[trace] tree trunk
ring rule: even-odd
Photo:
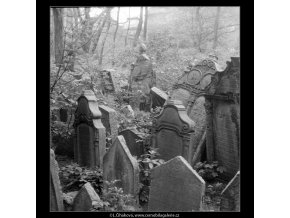
[[[196,11],[196,15],[197,29],[197,45],[200,52],[202,51],[201,48],[202,32],[202,27],[200,19],[200,8],[202,7],[197,7]]]
[[[119,25],[119,19],[120,7],[118,7],[117,18],[117,22],[115,31],[113,41],[113,59],[112,64],[114,67],[115,63],[115,42],[118,29]]]
[[[143,32],[143,40],[145,41],[147,37],[147,29],[148,15],[148,7],[145,7],[145,18]]]
[[[127,46],[128,32],[129,34],[130,24],[130,6],[129,8],[129,16],[128,21],[129,19],[128,27],[125,39],[125,46]]]
[[[142,29],[143,17],[143,7],[141,7],[140,12],[140,16],[138,25],[134,39],[133,43],[133,47],[136,47],[137,43],[137,39],[138,40]]]
[[[63,13],[62,8],[53,8],[54,22],[54,31],[55,35],[54,39],[55,47],[54,45],[55,53],[55,61],[56,65],[59,65],[63,63],[64,48],[63,33]]]
[[[106,16],[104,16],[103,21],[100,21],[101,24],[97,31],[93,44],[91,51],[91,53],[94,53],[97,47],[98,42],[100,38],[102,31],[105,25],[107,20],[107,16],[110,15],[111,9],[110,7],[109,9],[108,9],[103,13],[106,13]],[[101,16],[102,16],[102,14],[98,15]]]
[[[220,11],[220,7],[217,7],[217,11],[214,27],[214,36],[213,49],[216,49],[218,41],[218,31],[219,25]]]
[[[102,42],[102,45],[100,53],[99,66],[103,65],[102,64],[103,56],[103,52],[107,36],[110,28],[111,20],[110,13],[107,14],[107,20],[106,18],[107,22],[106,36],[105,34],[104,38]]]

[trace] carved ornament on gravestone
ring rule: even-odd
[[[103,157],[105,153],[106,139],[106,130],[101,121],[101,113],[98,107],[97,100],[92,90],[86,90],[78,99],[78,106],[75,113],[75,119],[73,125],[75,129],[75,140],[74,153],[75,161],[82,166],[93,167],[98,166],[102,166],[103,161]]]
[[[220,69],[219,65],[211,59],[206,59],[196,63],[194,66],[190,66],[178,80],[173,86],[169,99],[174,100],[181,100],[183,105],[186,109],[188,115],[196,124],[194,133],[192,133],[191,138],[192,148],[194,153],[198,150],[203,150],[198,147],[204,144],[205,138],[203,136],[206,130],[206,112],[204,106],[205,100],[204,96],[209,88],[209,86],[215,82],[212,77],[217,70]],[[200,161],[200,157],[194,161]],[[199,153],[197,156],[198,157],[202,156]]]
[[[160,114],[155,117],[153,121],[153,146],[158,149],[158,153],[160,154],[160,158],[166,161],[180,155],[182,156],[190,163],[193,156],[193,149],[190,136],[194,132],[194,128],[195,124],[187,115],[186,110],[181,101],[174,100],[176,101],[169,100]]]

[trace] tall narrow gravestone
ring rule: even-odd
[[[138,164],[136,159],[132,157],[124,139],[123,136],[117,136],[113,144],[109,149],[104,157],[103,162],[104,160],[103,167],[103,179],[106,181],[121,180],[116,183],[117,187],[123,188],[124,193],[129,194],[136,196],[138,189],[139,179],[138,181],[139,175],[139,169]]]
[[[177,81],[174,85],[171,92],[170,97],[171,100],[180,100],[186,109],[188,116],[196,123],[195,130],[191,136],[191,141],[194,154],[198,150],[199,150],[198,146],[203,144],[205,142],[199,142],[206,139],[203,136],[206,129],[206,113],[204,105],[205,101],[205,94],[209,84],[211,83],[211,79],[213,75],[219,68],[218,64],[214,60],[210,59],[204,59],[204,60],[197,62],[194,66],[190,66],[184,73]],[[196,161],[200,161],[198,158]]]
[[[113,139],[118,135],[118,128],[117,115],[115,110],[108,107],[104,105],[100,105],[99,108],[101,112],[102,116],[101,118],[102,122],[105,127],[108,134],[110,134]]]
[[[158,153],[160,154],[160,158],[166,161],[171,159],[177,156],[183,156],[190,164],[193,154],[191,139],[190,137],[194,130],[195,123],[189,118],[183,105],[181,101],[172,101],[170,100],[159,115],[154,118],[153,123],[153,146],[158,149]]]
[[[163,107],[165,103],[168,98],[168,95],[164,92],[156,87],[152,87],[154,88],[151,88],[150,92],[152,103],[152,107],[153,109],[157,107]]]
[[[178,156],[157,167],[152,169],[152,177],[150,189],[149,200],[149,211],[153,212],[157,211],[164,212],[170,211],[171,212],[184,212],[199,211],[200,209],[205,190],[205,182],[189,164],[183,157]]]
[[[98,195],[93,188],[89,182],[88,182],[82,187],[74,199],[73,206],[73,211],[90,211],[90,210],[93,206],[94,203],[100,202],[100,199]]]
[[[145,153],[145,151],[143,143],[143,134],[139,132],[135,129],[127,129],[122,131],[118,134],[123,136],[126,142],[127,147],[128,147],[130,152],[132,155],[133,156],[137,156],[138,159],[141,155]]]
[[[106,139],[106,131],[101,121],[101,113],[99,110],[97,100],[93,92],[89,90],[84,92],[78,99],[78,106],[75,113],[75,119],[74,123],[75,133],[75,139],[74,154],[75,160],[79,165],[90,167],[101,166],[103,162],[103,157],[105,153]]]
[[[239,212],[240,210],[240,171],[238,171],[236,175],[234,177],[225,188],[222,192],[221,195],[222,196],[220,210],[223,211],[235,211]]]
[[[50,150],[50,210],[53,211],[64,211],[63,200],[62,196],[62,192],[60,184],[59,175],[58,176],[59,170],[58,165],[55,159],[55,155],[53,150],[51,148]]]
[[[101,80],[103,91],[105,93],[113,93],[115,90],[114,82],[113,78],[111,74],[114,70],[106,69],[108,70],[103,70],[100,72]]]
[[[224,71],[216,73],[213,77],[213,82],[207,92],[206,97],[205,105],[207,116],[206,144],[207,158],[209,161],[214,160],[218,161],[223,166],[227,169],[223,175],[229,179],[232,178],[239,169],[240,155],[240,88],[240,64],[239,57],[231,58],[231,62],[227,62],[227,67]]]

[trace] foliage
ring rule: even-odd
[[[217,161],[210,162],[204,161],[206,162],[198,162],[194,167],[194,168],[197,172],[205,181],[210,182],[212,181],[225,172],[225,168],[223,166],[219,166]]]
[[[95,190],[97,194],[101,195],[102,193],[103,182],[102,173],[101,169],[97,168],[93,169],[91,169],[84,167],[80,167],[77,163],[73,163],[71,164],[60,168],[60,173],[59,173],[62,186],[63,192],[67,192],[78,191],[85,183],[90,182],[92,186]]]
[[[157,149],[152,149],[148,150],[147,154],[143,154],[138,160],[140,171],[140,179],[141,185],[140,183],[139,199],[141,204],[148,203],[149,197],[149,190],[151,178],[151,170],[155,167],[160,165],[164,163],[164,161],[165,160],[156,158],[157,157],[159,156]]]
[[[112,211],[110,212],[117,211],[124,211],[131,212],[138,211],[139,209],[136,201],[132,195],[123,193],[123,189],[116,186],[116,182],[119,180],[109,181],[105,181],[105,185],[106,187],[103,191],[102,195],[101,196],[101,201],[95,203],[92,208],[91,211]]]
[[[221,193],[224,188],[225,188],[226,184],[218,182],[214,182],[216,183],[208,184],[206,187],[205,191],[205,195],[203,199],[203,203],[207,205],[219,206],[221,201]]]

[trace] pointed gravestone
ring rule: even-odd
[[[223,211],[235,211],[239,212],[240,210],[240,171],[238,171],[236,175],[234,177],[225,188],[222,192],[221,194],[222,196],[220,210]]]
[[[60,184],[59,175],[58,176],[59,171],[58,164],[55,158],[54,150],[50,149],[50,210],[53,211],[64,211],[63,200],[62,196],[62,192]]]
[[[117,115],[115,110],[104,105],[100,105],[99,108],[102,114],[101,121],[102,119],[102,122],[105,127],[107,132],[111,135],[112,139],[114,139],[118,134],[118,128]]]
[[[202,198],[204,194],[205,190],[205,182],[189,164],[183,157],[178,156],[165,163],[153,169],[151,174],[152,178],[151,182],[149,198],[149,211],[155,212],[159,211],[161,212],[170,211],[174,212],[175,211],[184,212],[199,211],[201,206]]]
[[[97,100],[92,90],[86,90],[78,99],[78,106],[75,113],[75,119],[74,123],[75,133],[75,137],[74,156],[75,160],[79,165],[84,166],[90,167],[101,166],[103,162],[103,157],[105,153],[106,139],[106,131],[101,121],[101,113],[98,107]]]
[[[151,88],[150,93],[152,101],[152,107],[153,109],[157,107],[163,107],[165,103],[168,98],[168,95],[164,92],[156,87],[152,87],[154,88]]]
[[[88,182],[82,187],[74,199],[73,206],[73,211],[90,211],[90,210],[95,202],[99,202],[100,200],[100,199],[98,195],[93,188],[89,182]]]
[[[133,158],[126,144],[125,140],[123,136],[117,136],[113,144],[109,149],[104,157],[103,162],[104,160],[103,167],[103,177],[105,181],[120,180],[116,184],[118,187],[123,188],[124,193],[129,194],[136,196],[138,191],[139,177],[139,169],[137,161],[135,158]]]
[[[160,154],[160,158],[166,161],[171,159],[177,156],[182,156],[190,163],[192,159],[193,155],[193,150],[190,136],[194,132],[194,128],[195,124],[188,116],[184,107],[181,101],[168,101],[163,110],[153,121],[154,130],[153,141],[153,146],[158,149],[158,153]]]
[[[136,129],[127,129],[122,131],[118,134],[123,136],[126,142],[126,144],[129,149],[132,156],[137,156],[138,159],[142,154],[146,153],[145,152],[143,141],[144,137],[142,133],[137,131]]]

